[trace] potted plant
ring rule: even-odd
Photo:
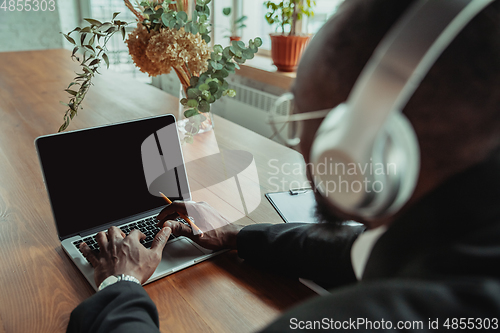
[[[265,16],[267,22],[271,25],[277,24],[277,30],[280,29],[281,33],[276,33],[270,34],[271,40],[271,50],[272,58],[274,63],[280,71],[290,72],[295,71],[301,56],[311,37],[311,35],[297,34],[297,22],[305,16],[309,17],[314,15],[313,8],[316,4],[314,0],[284,0],[279,2],[275,1],[266,1],[264,4],[268,10]],[[287,28],[290,31],[287,33]]]
[[[235,16],[230,14],[232,13],[232,8],[230,7],[225,7],[227,8],[223,8],[223,13],[226,17],[231,15],[230,20],[231,22],[230,24],[231,28],[229,29],[225,29],[231,34],[223,37],[228,37],[230,38],[230,42],[234,41],[238,41],[241,40],[241,36],[237,33],[247,26],[243,22],[248,19],[248,17],[244,15],[240,17],[235,19]]]

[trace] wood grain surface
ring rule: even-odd
[[[78,69],[66,50],[37,51],[0,53],[0,328],[0,332],[64,332],[71,312],[80,302],[93,294],[93,290],[62,250],[57,236],[34,145],[35,137],[56,132],[61,123],[65,107],[58,103],[69,99],[64,91]],[[264,326],[286,309],[312,296],[312,292],[295,280],[258,270],[239,259],[235,252],[229,252],[150,284],[144,287],[159,308],[162,332],[251,332]],[[294,181],[305,181],[304,175],[293,171],[303,163],[300,154],[221,118],[215,117],[215,131],[196,136],[194,144],[182,146],[188,165],[188,176],[191,186],[198,186],[194,200],[206,201],[229,217],[243,215],[241,207],[229,198],[223,185],[203,189],[203,184],[222,171],[215,167],[197,165],[196,161],[210,152],[230,150],[243,150],[252,154],[257,168],[259,181],[244,179],[249,185],[260,189],[261,198],[252,198],[259,207],[237,222],[244,224],[266,222],[281,223],[281,219],[264,197],[265,192],[280,190],[287,190]],[[166,113],[176,113],[179,100],[149,85],[129,80],[118,74],[103,69],[103,75],[97,77],[79,113],[70,126],[69,130],[79,129]]]

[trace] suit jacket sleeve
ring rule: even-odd
[[[72,312],[68,326],[67,331],[72,333],[89,332],[98,333],[103,332],[159,332],[159,321],[157,309],[155,305],[146,292],[141,286],[135,283],[126,281],[121,281],[98,292],[83,302],[76,308]]]
[[[241,258],[265,268],[283,272],[288,275],[310,279],[330,288],[356,280],[352,267],[350,257],[351,246],[358,235],[364,231],[364,226],[335,225],[331,224],[289,223],[287,224],[259,224],[247,226],[239,232],[237,240],[238,253]]]

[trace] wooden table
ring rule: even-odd
[[[90,286],[64,253],[59,243],[33,142],[36,137],[57,131],[65,109],[59,102],[69,100],[64,90],[72,79],[78,64],[72,62],[66,50],[0,53],[0,323],[0,332],[64,332],[68,322],[70,312],[82,301],[94,293]],[[162,332],[251,332],[264,326],[288,308],[312,296],[312,292],[295,280],[262,271],[243,262],[235,252],[229,252],[150,284],[145,287],[159,309]],[[186,159],[192,160],[214,148],[247,150],[254,156],[258,170],[261,197],[259,207],[237,222],[247,224],[265,222],[281,223],[281,219],[263,196],[267,191],[287,190],[289,186],[297,186],[297,180],[303,182],[306,178],[294,174],[303,163],[301,156],[293,151],[221,118],[215,118],[215,131],[196,136],[195,144],[182,146]],[[140,118],[168,112],[176,114],[178,99],[148,85],[125,79],[118,74],[103,69],[104,74],[95,79],[95,83],[83,104],[84,108],[70,126],[70,130]],[[197,191],[194,199],[206,201],[229,216],[236,209],[216,189]],[[206,176],[188,168],[189,182],[202,182]]]

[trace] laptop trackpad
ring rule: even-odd
[[[206,254],[196,247],[188,240],[184,238],[179,238],[174,241],[168,242],[163,250],[163,254],[162,259],[159,265],[156,270],[156,273],[162,274],[163,273],[171,270],[181,266],[192,264],[192,261]]]

